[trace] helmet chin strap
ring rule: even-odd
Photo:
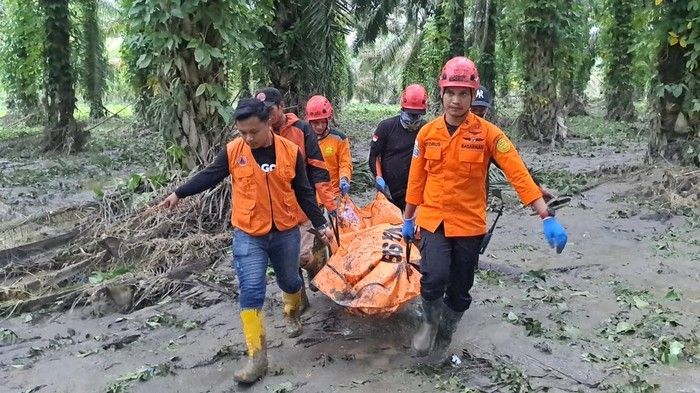
[[[324,138],[328,136],[330,132],[330,128],[328,124],[322,133],[320,133],[316,132],[317,137],[320,138]]]

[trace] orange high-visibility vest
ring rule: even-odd
[[[299,149],[295,143],[273,134],[276,158],[275,169],[269,172],[264,172],[255,160],[249,146],[240,138],[228,143],[227,148],[232,185],[232,207],[231,222],[233,226],[252,236],[260,236],[271,232],[273,221],[276,228],[281,231],[291,229],[298,225],[299,219],[297,214],[299,207],[292,185],[295,174],[295,167]]]

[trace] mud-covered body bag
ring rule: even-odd
[[[420,257],[417,247],[412,248],[410,257],[413,264],[409,264],[405,259],[406,245],[401,236],[401,211],[379,193],[374,201],[362,209],[358,209],[349,198],[343,199],[338,210],[340,233],[340,246],[313,280],[319,290],[353,314],[386,316],[395,312],[405,304],[420,294],[420,272],[413,266],[418,264]]]

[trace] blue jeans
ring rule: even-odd
[[[301,289],[302,285],[299,268],[300,238],[299,227],[284,231],[272,231],[266,235],[260,236],[252,236],[236,228],[233,232],[233,266],[238,277],[240,288],[239,300],[241,309],[259,309],[263,306],[266,290],[266,272],[269,261],[275,272],[277,283],[281,290],[287,293],[296,293]]]

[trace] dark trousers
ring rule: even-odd
[[[406,178],[402,180],[391,178],[384,177],[391,196],[391,202],[396,206],[403,212],[405,209],[406,204],[405,200],[407,188],[407,181],[408,173],[406,173]]]
[[[473,285],[475,270],[478,264],[479,249],[483,235],[466,237],[445,237],[443,225],[440,225],[437,230],[433,233],[421,228],[421,241],[420,245],[421,259],[421,296],[428,301],[443,298],[445,305],[455,312],[462,312],[468,309],[472,300],[469,292]]]
[[[406,210],[405,209],[406,204],[405,199],[400,199],[392,197],[393,200],[392,203],[399,208],[402,212]]]

